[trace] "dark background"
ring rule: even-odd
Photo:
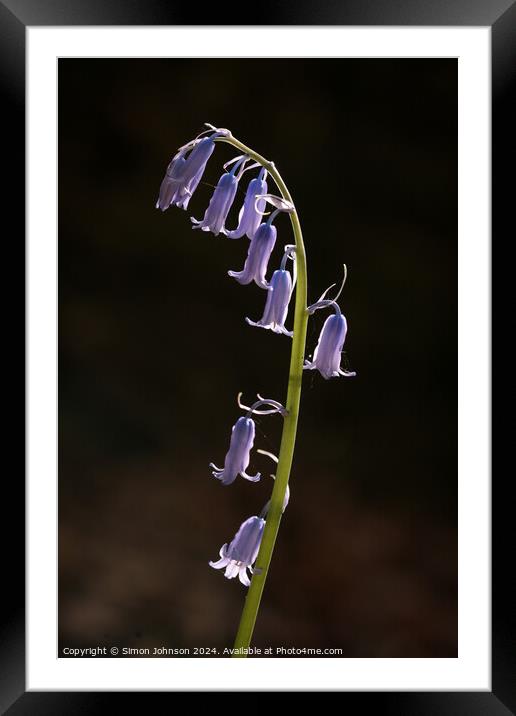
[[[310,301],[340,277],[344,261],[350,273],[340,302],[349,324],[345,361],[357,378],[325,381],[316,373],[305,373],[297,447],[291,479],[292,499],[282,524],[255,633],[255,646],[340,647],[346,657],[443,657],[457,654],[457,555],[456,551],[457,469],[457,75],[456,60],[59,60],[59,646],[231,646],[246,590],[207,566],[245,518],[260,511],[272,487],[266,476],[256,485],[240,480],[225,489],[211,476],[208,462],[223,462],[240,389],[248,401],[258,392],[285,400],[290,339],[248,326],[243,317],[260,318],[265,296],[255,285],[242,287],[225,272],[242,267],[249,243],[192,231],[189,216],[201,217],[231,147],[218,146],[187,213],[174,208],[163,214],[153,208],[165,168],[176,148],[201,131],[204,120],[225,127],[276,164],[290,188],[302,222],[308,254]],[[279,416],[259,418],[256,446],[277,452],[281,425]],[[287,217],[278,217],[278,244],[269,267],[276,268],[283,245],[292,239]],[[321,311],[309,325],[307,351],[312,352],[325,316]],[[270,462],[255,453],[249,469],[270,472]],[[236,225],[238,199],[228,225]]]

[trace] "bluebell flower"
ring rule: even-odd
[[[276,333],[281,333],[286,335],[292,337],[293,332],[286,329],[284,324],[287,316],[290,301],[293,289],[293,284],[290,272],[285,269],[286,261],[288,257],[296,247],[287,246],[280,268],[273,273],[268,290],[265,308],[262,318],[256,323],[248,318],[245,319],[250,325],[271,330]]]
[[[184,153],[179,152],[172,160],[167,167],[165,175],[160,187],[158,199],[156,203],[156,207],[164,211],[172,205],[176,205],[176,201],[179,202],[178,205],[183,201],[178,190],[180,186],[180,177],[186,163]]]
[[[248,411],[247,415],[238,419],[232,429],[229,449],[225,457],[224,468],[219,468],[215,464],[209,463],[213,470],[212,474],[225,485],[231,484],[239,474],[246,479],[256,483],[261,477],[259,472],[253,477],[246,473],[250,460],[250,452],[254,444],[255,432],[255,423],[251,416],[252,414],[265,415],[279,413],[285,417],[288,413],[281,403],[272,399],[265,399],[261,397],[250,407],[242,405],[240,401],[241,393],[237,400],[239,407]],[[269,405],[273,409],[263,410],[257,409],[264,404]]]
[[[235,271],[229,271],[228,275],[235,278],[240,284],[248,284],[253,281],[260,287],[264,289],[268,289],[269,285],[265,277],[267,270],[268,262],[276,241],[277,234],[276,227],[269,222],[260,224],[251,240],[243,270],[239,272]]]
[[[240,158],[235,164],[231,172],[225,173],[221,176],[213,194],[208,207],[202,220],[198,220],[191,216],[191,221],[196,225],[191,228],[212,232],[215,236],[222,232],[226,233],[224,226],[227,217],[236,195],[238,184],[241,174],[237,175],[237,170],[249,160],[245,156]]]
[[[224,468],[219,468],[211,462],[209,466],[213,468],[213,475],[222,482],[223,485],[230,485],[239,474],[246,479],[256,483],[260,478],[260,472],[253,476],[251,476],[246,473],[250,460],[250,452],[254,444],[255,432],[255,422],[250,416],[239,418],[233,427],[230,442],[230,447],[225,457]]]
[[[251,240],[261,222],[265,207],[265,199],[257,199],[258,195],[262,195],[267,193],[267,184],[266,180],[267,172],[263,167],[258,176],[250,181],[245,195],[244,202],[239,214],[239,220],[238,227],[234,230],[226,232],[228,237],[232,239],[241,238],[245,234]]]
[[[222,135],[219,131],[210,136],[194,140],[180,149],[167,167],[166,173],[161,185],[156,207],[164,211],[173,205],[186,209],[191,198],[201,179],[208,161],[215,148],[215,138]]]
[[[243,270],[239,272],[231,271],[227,273],[242,284],[249,284],[254,280],[257,285],[264,289],[268,289],[269,285],[265,277],[269,259],[275,245],[277,233],[272,223],[279,212],[290,212],[294,210],[293,204],[281,197],[270,194],[256,195],[255,202],[263,200],[273,205],[275,209],[266,222],[259,225],[251,240]]]
[[[327,318],[321,331],[316,349],[315,349],[312,361],[305,360],[304,368],[310,370],[317,369],[325,379],[341,376],[352,377],[357,373],[342,370],[340,365],[341,361],[341,355],[347,332],[347,323],[345,318],[341,313],[339,306],[334,302],[326,301],[327,306],[332,304],[336,312]]]
[[[209,565],[215,569],[225,569],[225,577],[231,579],[238,576],[241,583],[245,586],[250,586],[250,580],[247,572],[248,568],[252,573],[252,566],[257,558],[265,525],[265,519],[254,515],[243,522],[232,541],[223,545],[219,553],[220,559],[214,562],[210,560]]]

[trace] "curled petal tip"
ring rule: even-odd
[[[257,195],[256,199],[262,199],[269,203],[277,209],[281,211],[289,213],[293,212],[295,208],[293,204],[282,197],[271,194],[260,194],[262,195]]]
[[[251,482],[256,482],[260,481],[261,477],[261,473],[259,471],[256,475],[252,476],[244,472],[240,473],[245,479]]]
[[[244,586],[249,587],[251,582],[246,572],[246,569],[241,568],[239,571],[239,580],[243,585]]]

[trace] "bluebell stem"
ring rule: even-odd
[[[280,268],[273,273],[267,295],[266,304],[262,318],[257,323],[248,318],[245,319],[250,325],[271,330],[276,333],[282,333],[292,338],[293,332],[286,329],[284,324],[287,316],[290,301],[293,289],[293,284],[290,272],[286,270],[286,261],[296,248],[287,245]],[[294,263],[295,259],[293,255]]]
[[[241,583],[247,587],[251,584],[247,571],[249,568],[252,572],[252,567],[257,557],[265,525],[265,519],[254,515],[243,522],[230,544],[224,544],[219,552],[220,558],[217,562],[210,561],[209,565],[215,569],[225,569],[225,577],[231,579],[238,576]]]
[[[219,468],[213,463],[209,464],[213,470],[212,474],[225,485],[232,484],[239,475],[248,480],[254,482],[258,481],[261,476],[260,472],[253,476],[246,473],[250,460],[250,452],[254,444],[255,432],[255,423],[251,416],[253,413],[262,415],[276,413],[287,414],[281,403],[268,399],[260,399],[249,408],[241,406],[248,410],[247,415],[239,418],[232,429],[229,449],[225,457],[224,468]],[[265,403],[274,406],[272,410],[261,411],[256,408]]]
[[[192,228],[211,232],[216,235],[222,232],[226,233],[224,226],[227,217],[236,195],[239,180],[242,172],[237,175],[237,170],[243,168],[243,165],[248,161],[248,157],[242,156],[236,161],[231,172],[225,173],[221,176],[213,194],[208,207],[202,220],[198,220],[191,216],[191,221],[195,224]]]
[[[215,148],[215,138],[225,134],[228,130],[218,130],[208,137],[198,138],[180,148],[168,166],[161,185],[156,207],[164,211],[173,205],[187,209],[190,200],[201,179],[208,161]]]
[[[266,181],[267,173],[266,169],[262,168],[258,176],[250,181],[245,195],[244,202],[239,214],[239,220],[238,227],[234,230],[225,232],[230,239],[241,238],[245,234],[250,239],[252,239],[261,221],[265,206],[265,199],[261,198],[257,200],[257,196],[267,194],[267,183]]]

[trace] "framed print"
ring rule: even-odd
[[[23,534],[18,526],[9,534],[13,565],[2,643],[2,709],[10,714],[94,712],[124,698],[168,698],[178,691],[339,691],[348,702],[363,698],[388,713],[501,714],[514,712],[514,628],[505,553],[511,537],[506,482],[492,481],[490,436],[491,238],[509,230],[510,102],[514,90],[516,5],[508,2],[472,9],[453,2],[440,9],[385,3],[367,12],[356,4],[269,12],[267,26],[236,14],[228,25],[208,12],[201,25],[186,11],[151,2],[137,11],[109,3],[95,9],[82,3],[11,2],[0,3],[2,76],[9,144],[9,205],[25,215],[15,226],[18,246],[26,245],[27,351],[26,490],[14,482],[12,505],[26,516],[26,591],[23,597]],[[19,151],[26,145],[26,173]]]

